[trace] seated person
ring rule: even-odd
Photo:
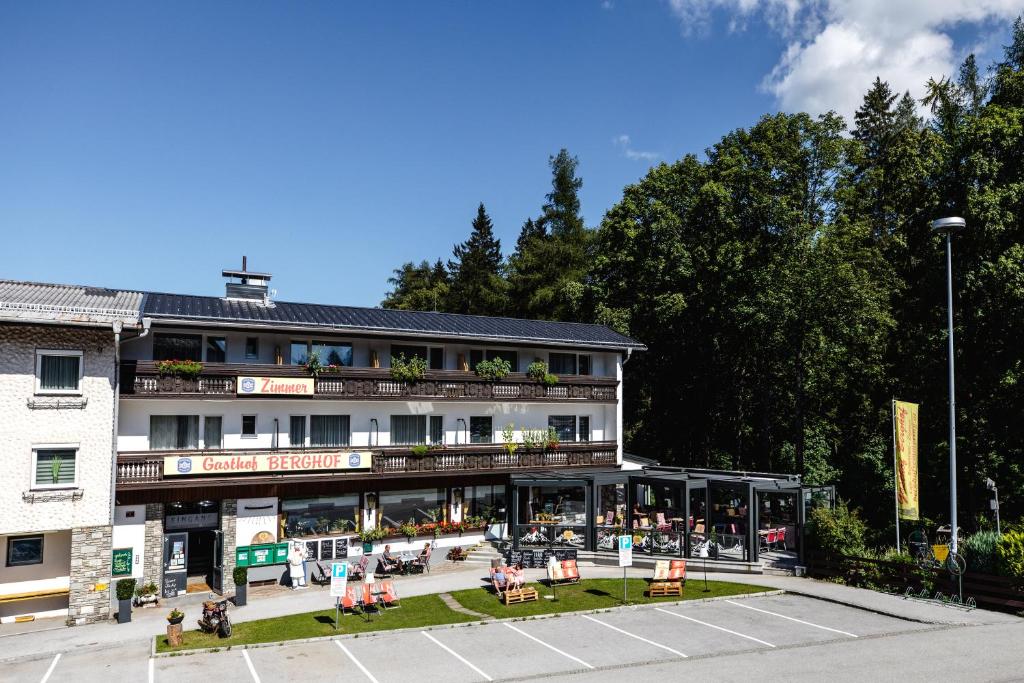
[[[524,573],[521,564],[509,567],[503,567],[507,576],[508,586],[509,589],[518,589],[523,587],[525,583]]]
[[[416,560],[414,560],[414,564],[424,569],[424,571],[429,563],[431,552],[431,545],[428,541],[419,554]]]
[[[398,567],[398,562],[391,552],[390,546],[388,543],[384,548],[380,562],[384,571],[389,572],[396,570]]]

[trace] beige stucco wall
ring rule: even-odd
[[[3,484],[0,488],[0,534],[63,530],[84,526],[109,525],[111,521],[112,428],[114,391],[114,338],[111,329],[67,328],[42,325],[5,325],[0,325],[0,464]],[[30,408],[29,401],[52,405],[58,398],[35,395],[36,348],[83,350],[82,399],[87,400],[84,408]],[[24,499],[32,490],[32,447],[39,444],[78,444],[77,469],[79,498],[73,501],[68,494],[58,495],[39,492],[34,503]]]

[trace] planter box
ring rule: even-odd
[[[247,605],[247,585],[245,584],[236,585],[234,601],[235,606],[239,607]]]

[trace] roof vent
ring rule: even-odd
[[[231,279],[226,284],[226,298],[231,299],[257,302],[268,306],[272,305],[269,296],[269,284],[272,274],[247,271],[247,258],[243,255],[241,270],[224,269],[221,276]]]

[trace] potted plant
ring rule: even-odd
[[[201,374],[203,367],[201,362],[189,360],[163,360],[155,362],[155,368],[158,374],[163,377],[175,377],[187,379],[195,379]]]
[[[304,366],[306,370],[311,376],[316,377],[323,371],[324,367],[320,360],[318,352],[312,352],[309,356]]]
[[[430,450],[428,446],[423,444],[419,444],[411,447],[410,451],[413,456],[420,457],[426,456]]]
[[[183,620],[185,616],[183,612],[176,608],[174,608],[166,617],[169,624],[173,625],[180,624]]]
[[[714,527],[712,527],[709,534],[708,555],[711,559],[718,559],[718,554],[717,532]]]
[[[393,380],[408,383],[414,383],[424,378],[427,368],[427,363],[426,359],[415,355],[408,360],[403,353],[396,357],[391,357],[390,375]]]
[[[413,519],[409,519],[408,521],[400,526],[399,530],[407,539],[410,543],[417,532],[417,528]]]
[[[234,602],[237,608],[243,606],[247,603],[247,567],[236,566],[233,570],[232,577],[235,584],[235,597]]]
[[[511,365],[509,361],[501,358],[495,358],[491,360],[485,360],[478,363],[475,368],[475,372],[480,378],[491,381],[498,381],[506,377],[511,371]]]
[[[502,432],[503,446],[510,457],[514,456],[517,449],[518,449],[518,445],[515,441],[514,434],[514,427],[513,423],[508,423],[504,428]]]
[[[554,451],[558,449],[559,445],[559,438],[557,432],[553,427],[549,427],[546,436],[544,444],[545,448],[549,451]]]
[[[548,367],[547,363],[539,359],[537,359],[528,365],[526,373],[528,377],[541,384],[548,387],[553,386],[558,383],[558,377],[548,371]]]
[[[362,541],[364,554],[370,555],[373,550],[373,542],[383,537],[383,529],[373,528],[367,528],[361,530],[358,534],[359,539]]]
[[[135,604],[141,606],[158,602],[158,588],[156,584],[151,582],[138,587],[135,591],[136,601],[135,599]]]
[[[132,598],[135,591],[137,581],[133,578],[119,579],[116,585],[116,594],[118,601],[118,623],[127,623],[131,621],[132,602]]]

